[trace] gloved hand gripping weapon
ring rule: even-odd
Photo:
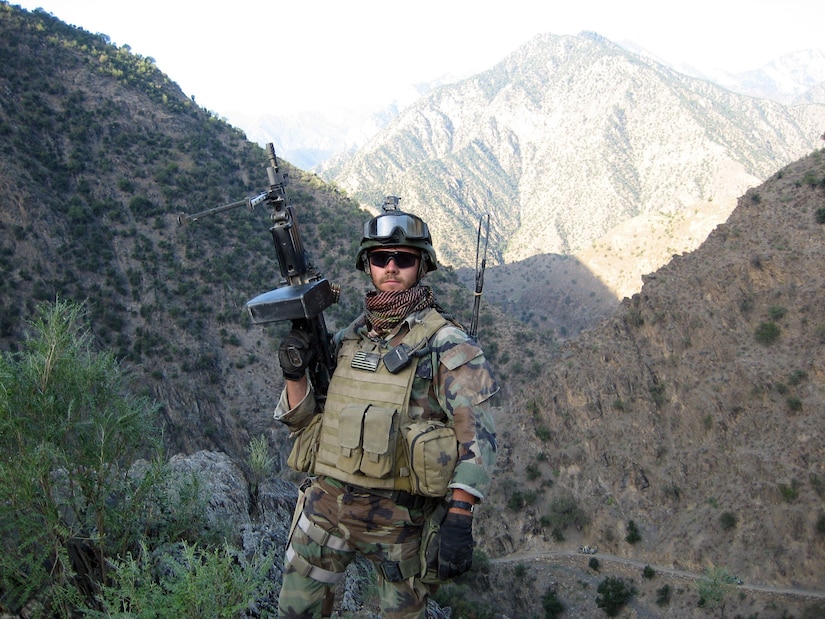
[[[290,320],[294,329],[308,332],[318,353],[308,369],[310,379],[315,387],[316,395],[323,403],[335,363],[331,343],[322,312],[338,300],[339,288],[329,283],[312,263],[300,237],[298,224],[293,207],[289,205],[285,190],[288,176],[280,172],[273,145],[269,142],[267,146],[270,164],[267,168],[270,189],[256,196],[189,215],[179,215],[178,220],[180,224],[196,221],[202,217],[245,206],[252,210],[259,204],[264,203],[270,207],[273,225],[270,229],[280,270],[281,277],[278,288],[256,296],[245,304],[254,325]]]

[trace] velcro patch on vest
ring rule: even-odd
[[[357,350],[354,355],[351,364],[351,368],[373,372],[377,371],[381,358],[379,353],[373,352],[369,352]]]
[[[441,353],[439,357],[440,362],[449,370],[453,370],[467,363],[483,353],[479,347],[468,342],[464,342],[453,347],[448,350]]]

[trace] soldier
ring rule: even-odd
[[[280,618],[328,617],[332,611],[334,587],[358,552],[372,562],[376,569],[383,618],[426,618],[427,599],[434,585],[466,572],[472,566],[474,507],[486,494],[497,450],[491,400],[499,389],[481,348],[461,328],[443,316],[430,288],[421,284],[422,276],[438,267],[428,227],[419,217],[397,210],[398,198],[388,197],[384,212],[366,223],[355,266],[369,275],[375,289],[366,294],[364,313],[334,338],[337,363],[322,410],[305,370],[316,358],[310,335],[297,324],[283,340],[278,354],[286,385],[275,412],[275,418],[287,425],[295,437],[289,465],[310,475],[300,495],[287,548],[279,608]],[[431,545],[422,542],[433,521],[440,522],[440,534]],[[432,549],[427,561],[422,544]]]

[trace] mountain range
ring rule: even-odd
[[[465,78],[455,76],[447,76],[420,84],[397,97],[390,105],[377,110],[373,107],[353,109],[339,109],[332,113],[310,112],[293,114],[288,116],[233,114],[233,122],[243,128],[250,140],[262,145],[273,141],[278,152],[302,169],[312,170],[329,159],[356,151],[377,133],[383,129],[406,107],[438,87],[458,82]],[[713,83],[733,92],[790,105],[802,103],[823,103],[825,96],[822,85],[825,80],[825,54],[820,50],[803,50],[782,56],[759,68],[739,73],[701,69],[688,65],[669,63],[645,49],[627,42],[621,42],[622,46],[628,51],[657,62],[679,73]]]
[[[491,215],[491,264],[508,264],[543,254],[575,255],[620,298],[638,291],[642,274],[637,267],[622,275],[605,268],[600,256],[615,264],[618,257],[632,251],[639,266],[657,268],[673,254],[694,248],[730,212],[737,197],[775,170],[815,148],[825,125],[825,104],[788,105],[734,93],[704,80],[688,77],[591,33],[574,36],[538,36],[489,70],[458,83],[438,88],[403,110],[392,123],[354,154],[322,164],[320,173],[366,204],[378,204],[384,192],[402,197],[402,205],[432,221],[442,260],[457,267],[473,265],[477,219],[485,211]],[[652,240],[650,233],[662,220],[679,233]],[[693,227],[692,234],[683,234],[685,225]]]

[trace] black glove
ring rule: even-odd
[[[317,352],[309,332],[293,327],[281,342],[278,356],[284,378],[291,380],[298,380],[305,375],[305,371],[315,360]]]
[[[460,575],[470,570],[472,566],[472,559],[474,544],[472,533],[472,516],[449,512],[441,525],[438,561],[438,574],[440,579],[446,580]]]

